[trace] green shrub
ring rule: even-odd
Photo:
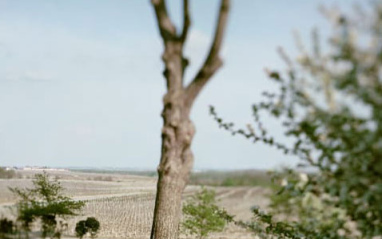
[[[82,238],[88,233],[90,234],[91,238],[95,238],[100,228],[100,224],[98,220],[94,217],[89,217],[85,220],[78,221],[75,228],[76,234],[77,237]]]
[[[82,221],[77,222],[75,229],[76,235],[78,237],[81,239],[86,235],[88,231],[86,225],[86,221],[84,220],[80,220]]]
[[[181,225],[185,233],[192,235],[197,235],[197,237],[201,239],[206,238],[212,232],[218,232],[223,230],[226,224],[226,220],[221,217],[220,212],[222,211],[216,204],[215,191],[204,188],[193,196],[183,207],[183,214],[185,219]]]
[[[23,228],[27,234],[30,231],[31,225],[37,219],[41,219],[41,225],[42,237],[60,238],[62,231],[66,229],[66,223],[62,221],[68,217],[76,215],[79,210],[84,206],[84,202],[79,201],[75,201],[68,197],[63,195],[63,188],[57,180],[53,181],[49,181],[49,175],[45,172],[42,174],[35,174],[33,182],[34,188],[29,189],[9,188],[13,193],[20,198],[19,202],[16,204],[18,211],[18,219],[22,224]]]
[[[0,238],[6,238],[7,236],[7,235],[15,233],[15,226],[13,221],[6,218],[1,218],[0,221]]]
[[[100,227],[100,223],[99,222],[96,218],[92,217],[88,217],[85,222],[85,224],[92,238],[94,238],[97,234]]]

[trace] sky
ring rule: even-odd
[[[156,169],[160,159],[162,98],[165,92],[165,82],[162,76],[163,66],[161,56],[163,49],[150,0],[56,0],[0,0],[0,165],[15,166],[82,167]],[[285,68],[276,51],[280,45],[293,57],[298,56],[292,33],[296,29],[307,43],[311,28],[317,27],[324,36],[329,33],[329,24],[318,10],[319,5],[347,9],[355,2],[347,0],[233,0],[222,54],[225,64],[203,90],[195,104],[191,115],[197,130],[192,147],[195,157],[194,167],[200,169],[271,169],[284,165],[293,165],[298,161],[262,144],[254,144],[240,137],[234,137],[218,127],[209,114],[209,105],[213,105],[222,117],[240,127],[252,122],[251,105],[261,100],[261,92],[275,87],[264,74],[264,68],[277,69]],[[206,56],[213,35],[219,0],[191,0],[192,28],[185,48],[191,64],[185,76],[188,83]],[[181,22],[181,0],[167,1],[171,17],[178,27]],[[273,129],[275,135],[283,135],[276,121],[266,119],[268,126]]]

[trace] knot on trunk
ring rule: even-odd
[[[164,109],[163,110],[162,116],[165,122],[165,124],[168,124],[173,127],[178,127],[184,116],[184,96],[183,98],[184,93],[183,90],[175,90],[167,93],[163,98]]]
[[[184,120],[186,121],[182,121],[178,128],[177,133],[177,139],[179,139],[184,146],[188,146],[191,144],[193,137],[195,133],[195,129],[194,124],[190,121],[192,120]]]

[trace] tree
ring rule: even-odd
[[[58,181],[49,181],[49,175],[45,172],[42,174],[35,174],[33,182],[34,188],[28,189],[11,188],[9,189],[21,199],[17,204],[18,212],[18,220],[22,222],[24,230],[29,233],[31,224],[37,219],[41,219],[41,225],[42,237],[44,238],[48,236],[60,238],[64,225],[61,221],[58,225],[58,218],[64,219],[69,216],[77,215],[76,212],[80,210],[84,206],[84,202],[80,201],[74,201],[70,198],[63,195],[63,188]]]
[[[183,191],[188,181],[190,172],[193,164],[193,155],[190,148],[195,131],[194,125],[190,119],[190,112],[193,104],[196,98],[204,87],[214,74],[222,65],[222,61],[219,56],[227,21],[230,0],[221,0],[220,9],[213,42],[210,48],[209,53],[203,65],[190,84],[185,85],[184,80],[184,73],[189,63],[183,51],[191,23],[189,9],[189,0],[183,0],[183,27],[181,33],[178,35],[174,25],[168,15],[165,0],[152,0],[152,5],[155,11],[158,27],[164,46],[164,52],[162,58],[165,65],[164,76],[166,80],[166,84],[167,92],[163,99],[163,108],[162,115],[163,119],[162,138],[161,157],[158,169],[158,176],[157,191],[151,235],[151,239],[174,239],[178,238],[178,230],[181,213],[181,200]]]
[[[245,136],[255,142],[261,142],[276,147],[285,153],[298,156],[301,160],[301,166],[315,169],[316,173],[308,175],[305,183],[301,188],[292,173],[282,189],[295,200],[315,201],[316,207],[294,223],[273,222],[272,215],[262,213],[258,210],[254,211],[258,218],[267,225],[268,230],[277,235],[289,236],[291,238],[360,238],[372,238],[382,235],[382,78],[382,1],[375,1],[371,9],[357,8],[359,15],[349,16],[328,10],[324,11],[333,21],[333,35],[330,39],[330,51],[323,55],[319,42],[318,32],[313,30],[313,50],[309,52],[299,43],[301,54],[296,61],[292,61],[282,50],[280,52],[288,66],[286,74],[275,71],[268,71],[269,77],[279,85],[279,92],[274,93],[264,92],[265,100],[252,106],[257,127],[248,127],[248,130],[234,130],[232,124],[225,123],[212,111],[220,125],[231,131]],[[261,122],[260,117],[265,112],[280,120],[285,128],[285,135],[293,141],[292,145],[284,144],[270,135]],[[315,222],[316,227],[312,227],[312,213],[319,213],[322,218],[321,222]],[[325,223],[331,222],[328,217],[334,216],[333,224],[328,227]],[[310,203],[301,201],[306,207]],[[356,225],[349,228],[349,222]],[[334,213],[328,214],[328,209]],[[305,224],[306,219],[311,221]]]
[[[185,219],[182,223],[182,226],[186,233],[193,235],[197,235],[198,238],[201,239],[207,238],[208,234],[212,232],[218,232],[223,230],[226,224],[225,219],[221,217],[221,211],[216,204],[215,191],[204,188],[202,190],[193,195],[190,201],[185,205],[184,205],[182,210],[185,217]]]
[[[78,221],[75,228],[76,234],[76,236],[82,239],[87,233],[90,233],[91,238],[95,238],[98,232],[100,227],[100,223],[99,222],[96,218],[92,217],[89,217],[85,220]]]

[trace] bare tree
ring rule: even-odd
[[[159,29],[164,45],[164,51],[162,58],[165,66],[164,75],[166,80],[167,92],[164,96],[163,101],[163,109],[162,114],[163,120],[161,157],[158,169],[158,176],[157,191],[152,229],[151,235],[151,239],[178,239],[178,229],[181,213],[181,200],[183,191],[188,181],[190,172],[193,165],[193,156],[190,147],[195,131],[194,125],[190,119],[190,111],[195,100],[205,85],[222,65],[222,61],[219,56],[227,21],[230,0],[221,0],[219,14],[215,31],[213,43],[210,48],[209,53],[204,63],[196,75],[187,86],[184,82],[184,73],[188,65],[188,61],[184,54],[184,45],[187,38],[191,22],[190,17],[188,0],[183,0],[183,27],[178,35],[175,27],[168,14],[165,0],[152,0],[152,5],[154,8]]]

